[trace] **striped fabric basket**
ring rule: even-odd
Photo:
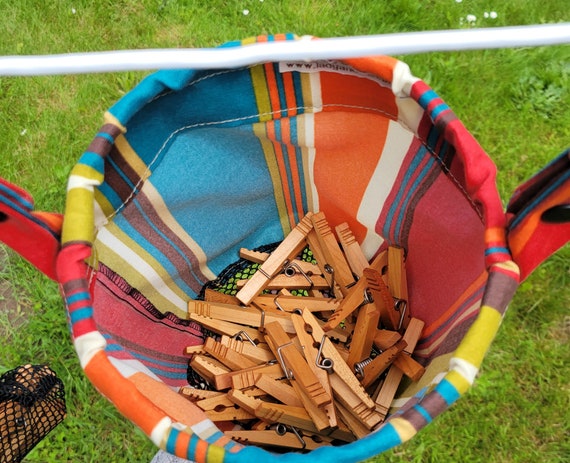
[[[61,284],[77,354],[85,373],[94,386],[159,447],[169,453],[198,462],[305,461],[362,461],[410,439],[468,390],[497,331],[508,304],[522,279],[569,239],[570,163],[567,151],[519,188],[505,212],[495,184],[495,165],[446,104],[400,60],[383,56],[335,61],[273,62],[234,69],[160,71],[149,76],[105,113],[106,121],[69,176],[66,210],[63,215],[35,212],[31,196],[17,187],[2,181],[0,238]],[[308,211],[324,211],[332,227],[347,221],[369,260],[390,244],[405,248],[411,314],[426,323],[414,355],[427,369],[420,382],[401,387],[387,421],[366,437],[338,447],[325,446],[311,452],[280,455],[232,441],[195,406],[177,392],[188,384],[186,346],[203,343],[202,327],[187,319],[187,302],[237,258],[239,247],[255,248],[282,240]],[[243,46],[256,41],[296,39],[288,35],[233,42],[226,46]]]

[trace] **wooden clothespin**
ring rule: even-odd
[[[331,396],[331,402],[325,405],[317,406],[298,381],[291,381],[291,384],[295,392],[299,398],[303,407],[311,419],[316,429],[319,431],[330,428],[330,421],[327,413],[324,408],[332,405],[332,393]]]
[[[386,369],[392,365],[398,356],[404,349],[407,345],[404,340],[399,340],[396,344],[390,347],[369,361],[368,359],[358,366],[359,371],[362,377],[361,384],[366,388],[373,384],[377,379]]]
[[[258,264],[263,264],[267,259],[271,253],[251,250],[246,248],[240,248],[239,253],[239,257]]]
[[[363,270],[369,266],[368,260],[365,256],[360,245],[356,240],[348,224],[345,222],[335,227],[335,230],[338,237],[348,263],[353,273],[360,278],[363,274]]]
[[[200,389],[195,388],[188,386],[184,386],[179,389],[179,393],[189,400],[196,401],[209,398],[225,396],[225,393],[216,391]]]
[[[227,394],[221,393],[220,394],[212,397],[201,399],[194,402],[200,408],[205,411],[212,410],[218,407],[234,407],[235,404],[227,397]]]
[[[219,342],[223,345],[243,355],[256,364],[264,364],[274,359],[273,353],[269,349],[269,348],[265,343],[255,344],[254,342],[238,340],[239,339],[225,335],[221,337]]]
[[[309,366],[327,393],[332,397],[333,393],[329,379],[329,371],[332,371],[332,364],[323,363],[319,357],[319,353],[312,337],[305,329],[305,323],[302,317],[296,313],[291,315],[302,350],[304,356]],[[322,407],[327,417],[329,426],[334,429],[338,424],[334,403],[332,402]]]
[[[239,290],[236,296],[244,305],[248,305],[269,283],[272,278],[281,271],[285,262],[295,258],[306,245],[306,238],[309,232],[313,228],[311,220],[312,214],[310,211],[291,231],[256,271],[244,287]]]
[[[322,253],[325,259],[324,263],[329,265],[333,269],[335,282],[338,284],[343,295],[346,295],[348,289],[354,282],[354,278],[352,272],[340,247],[332,231],[324,213],[322,211],[314,214],[311,218]]]
[[[411,319],[411,315],[408,305],[408,291],[407,278],[405,266],[405,253],[403,248],[392,246],[388,246],[388,286],[392,295],[396,301],[394,308],[398,312],[399,320],[398,326],[392,327],[397,330],[406,329]]]
[[[264,324],[268,322],[275,321],[279,322],[287,333],[295,333],[294,328],[288,315],[284,313],[273,312],[269,313],[251,306],[245,307],[237,305],[218,303],[209,303],[201,301],[192,300],[188,302],[188,308],[189,314],[194,314],[222,321],[263,329]]]
[[[344,360],[339,352],[325,334],[325,333],[312,313],[304,310],[301,316],[305,322],[305,330],[310,333],[316,345],[318,345],[320,350],[320,354],[332,364],[332,370],[340,380],[340,382],[345,384],[347,389],[351,390],[356,397],[368,408],[374,408],[374,402],[361,385],[351,369]],[[338,395],[332,380],[335,376],[334,374],[329,377],[331,382],[331,386],[335,392],[335,398]],[[340,384],[337,380],[336,385]]]
[[[377,409],[384,419],[389,411],[392,402],[404,373],[402,371],[398,366],[392,365],[389,370],[386,378],[380,388],[375,401]],[[420,319],[412,318],[404,335],[403,338],[407,345],[405,350],[412,353],[421,334],[424,324]]]
[[[347,291],[344,298],[339,305],[337,309],[322,328],[326,331],[331,330],[337,326],[347,317],[363,305],[363,303],[366,303],[367,295],[366,291],[367,287],[366,279],[362,278]]]
[[[237,389],[230,389],[227,394],[228,399],[251,414],[257,417],[256,410],[263,402],[262,400],[256,397],[249,395],[242,391]]]
[[[403,338],[407,345],[394,361],[394,365],[398,367],[404,374],[414,381],[418,381],[425,372],[425,368],[411,357],[415,349],[424,327],[424,322],[416,318],[412,318],[404,335]]]
[[[349,387],[349,386],[339,375],[331,375],[330,379],[332,388],[335,392],[335,396],[336,402],[341,404],[369,430],[373,429],[377,425],[382,421],[383,417],[375,410],[374,406],[370,407],[357,396],[356,391]]]
[[[361,280],[366,280],[366,290],[370,299],[370,303],[363,306],[358,313],[357,320],[353,333],[349,351],[349,355],[347,363],[353,369],[355,364],[369,357],[373,344],[374,337],[377,331],[382,314],[386,309],[386,303],[391,304],[391,298],[379,272],[368,267],[363,270]]]
[[[310,369],[301,353],[297,349],[287,334],[278,323],[273,322],[266,325],[266,341],[281,364],[287,377],[298,384],[317,407],[331,403],[332,397],[327,393],[318,379]]]
[[[367,283],[367,290],[372,300],[373,305],[376,307],[380,314],[380,320],[383,326],[389,327],[395,329],[399,322],[400,316],[398,312],[394,310],[394,300],[387,285],[382,278],[381,274],[376,269],[368,268],[364,270],[363,275],[366,279]]]
[[[252,302],[253,305],[265,310],[275,309],[290,312],[297,309],[304,310],[309,310],[312,312],[331,312],[337,309],[340,301],[334,298],[289,296],[259,295]]]
[[[262,402],[255,410],[255,416],[271,423],[281,423],[308,431],[317,433],[319,432],[306,410],[302,407],[295,407],[287,405],[270,403],[268,402]]]
[[[206,353],[204,349],[204,344],[200,344],[198,345],[192,346],[188,346],[184,348],[184,354],[190,356],[200,354],[204,354]]]
[[[283,288],[288,289],[310,289],[325,290],[329,289],[329,284],[323,276],[319,275],[305,275],[298,273],[289,276],[289,275],[282,273],[271,278],[264,288],[270,290],[279,290]],[[246,286],[250,280],[238,280],[236,283],[238,288]]]
[[[255,341],[263,341],[262,336],[258,330],[234,323],[229,322],[222,320],[218,320],[193,313],[189,313],[189,318],[216,333],[221,335],[234,336],[240,333],[246,333],[251,340]]]
[[[373,340],[375,346],[382,351],[387,349],[395,344],[403,337],[399,332],[385,329],[380,329],[375,333],[374,342]]]
[[[322,271],[319,266],[315,263],[304,261],[300,259],[294,259],[287,264],[284,268],[284,272],[286,273],[294,271],[310,276],[315,275],[322,275]]]
[[[204,302],[223,303],[230,304],[239,305],[239,300],[233,296],[211,289],[206,289],[204,293]]]
[[[335,406],[342,420],[348,427],[355,437],[359,439],[366,437],[370,432],[369,428],[366,426],[356,417],[343,405],[337,402]]]
[[[383,250],[378,253],[371,261],[369,267],[375,270],[381,274],[385,282],[389,281],[387,277],[388,263],[388,250]]]
[[[212,384],[214,384],[216,375],[224,374],[232,371],[220,362],[212,358],[201,355],[194,355],[190,362],[190,367],[194,370],[201,376],[205,379]],[[221,390],[220,388],[216,387],[216,389]]]
[[[254,415],[237,406],[228,398],[227,394],[223,394],[221,395],[203,399],[195,402],[198,407],[205,411],[206,415],[209,418],[214,421],[250,420],[255,419]]]
[[[229,368],[233,371],[238,371],[247,368],[257,366],[258,364],[249,359],[245,356],[224,345],[221,343],[214,340],[214,338],[209,337],[205,339],[204,350],[213,357]]]
[[[320,436],[317,441],[310,435],[306,435],[297,431],[297,433],[289,431],[277,434],[275,430],[263,430],[259,431],[245,430],[233,430],[231,431],[226,431],[226,435],[232,439],[238,442],[246,445],[251,444],[260,446],[284,448],[288,449],[309,451],[314,450],[324,445],[331,445],[331,440]]]
[[[216,376],[214,379],[217,388],[221,390],[230,388],[243,389],[255,386],[255,381],[258,374],[266,374],[275,377],[282,377],[283,373],[281,367],[277,362],[264,365],[258,365],[254,367],[246,368],[236,372],[230,372]]]
[[[264,374],[260,374],[256,376],[255,382],[256,386],[282,403],[288,405],[301,407],[303,404],[292,386],[287,384],[283,381],[274,377]]]

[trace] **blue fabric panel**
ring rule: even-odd
[[[206,253],[211,271],[218,273],[231,263],[237,260],[239,247],[254,247],[284,239],[274,196],[274,191],[261,145],[250,127],[223,128],[208,128],[191,129],[180,132],[172,141],[158,168],[153,173],[150,180],[159,192],[174,217]]]
[[[196,73],[191,83],[178,92],[170,92],[154,99],[133,116],[127,125],[126,138],[143,161],[148,164],[162,156],[163,150],[177,131],[189,127],[200,127],[214,124],[234,126],[258,121],[258,111],[249,70],[240,70],[227,70]],[[144,89],[132,93],[142,93]]]

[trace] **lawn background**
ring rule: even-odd
[[[1,55],[57,53],[142,48],[215,46],[224,42],[259,34],[289,32],[323,37],[441,29],[550,23],[570,20],[566,0],[461,1],[257,0],[198,1],[152,0],[80,1],[0,0]],[[466,396],[411,441],[375,459],[379,462],[563,462],[569,459],[570,387],[570,289],[569,246],[541,266],[519,289],[474,387]],[[506,203],[515,187],[570,144],[570,46],[423,54],[400,57],[449,104],[499,167],[498,188]],[[96,392],[82,373],[70,342],[64,311],[57,286],[5,248],[0,248],[0,334],[5,340],[0,351],[0,373],[23,363],[49,363],[65,383],[69,417],[27,456],[28,462],[149,462],[155,451],[149,441]],[[63,211],[66,176],[101,125],[103,112],[147,73],[126,72],[88,75],[37,77],[0,77],[0,175],[32,192],[38,209]],[[476,15],[475,23],[468,22],[467,15]]]

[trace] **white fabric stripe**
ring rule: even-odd
[[[219,431],[218,427],[210,420],[204,420],[191,426],[192,431],[196,434],[201,438],[205,440],[212,436],[214,434]]]
[[[450,370],[456,371],[467,380],[472,385],[479,370],[476,366],[465,360],[455,357],[450,360]]]
[[[98,332],[90,332],[74,339],[74,346],[80,361],[80,366],[84,369],[89,362],[93,357],[96,354],[102,350],[104,350],[106,346],[106,342],[103,336]]]
[[[376,167],[362,200],[357,216],[358,221],[368,228],[368,232],[361,246],[366,257],[370,260],[384,239],[374,231],[375,225],[382,207],[386,200],[394,184],[409,145],[413,138],[413,134],[402,127],[396,122],[390,121],[386,140],[382,155]]]
[[[127,262],[131,265],[131,267],[152,285],[156,291],[178,308],[183,311],[187,311],[187,303],[169,288],[166,283],[152,267],[129,247],[106,229],[106,228],[102,228],[97,235],[98,240],[123,258]]]
[[[322,111],[322,97],[320,79],[320,75],[315,73],[316,74],[310,74],[310,84],[312,105],[315,113]]]
[[[209,269],[206,263],[207,257],[201,248],[177,221],[172,215],[163,200],[161,195],[154,187],[151,182],[147,181],[144,185],[142,191],[149,199],[153,205],[155,213],[166,223],[170,230],[175,233],[177,237],[181,239],[187,247],[191,249],[199,262],[199,268],[206,278],[213,280],[218,276]]]
[[[89,179],[85,177],[77,175],[70,175],[68,179],[67,188],[67,192],[75,188],[81,188],[85,189],[89,191],[93,191],[93,187],[100,185],[100,181],[93,179]]]
[[[108,220],[98,202],[94,201],[94,224],[96,229],[99,229],[108,223]]]
[[[414,76],[413,76],[408,65],[404,62],[398,61],[395,66],[393,70],[392,82],[391,87],[392,87],[392,91],[396,97],[400,98],[404,98],[410,95],[412,85],[420,79]]]
[[[158,381],[161,381],[155,374],[142,363],[138,360],[134,359],[119,359],[111,356],[112,354],[107,356],[109,360],[122,375],[127,378],[137,373],[143,373],[148,376]]]
[[[168,432],[172,425],[172,421],[169,417],[165,417],[161,419],[153,429],[150,435],[150,440],[154,443],[156,447],[160,448],[164,444],[164,440]]]
[[[307,147],[306,151],[307,155],[305,178],[306,188],[310,189],[309,195],[309,199],[312,203],[307,205],[310,211],[319,211],[319,198],[314,179],[314,164],[316,156],[316,151],[314,147],[314,130],[315,126],[314,119],[314,114],[310,113],[307,113],[301,116],[304,120],[304,140],[299,140],[300,144]]]

